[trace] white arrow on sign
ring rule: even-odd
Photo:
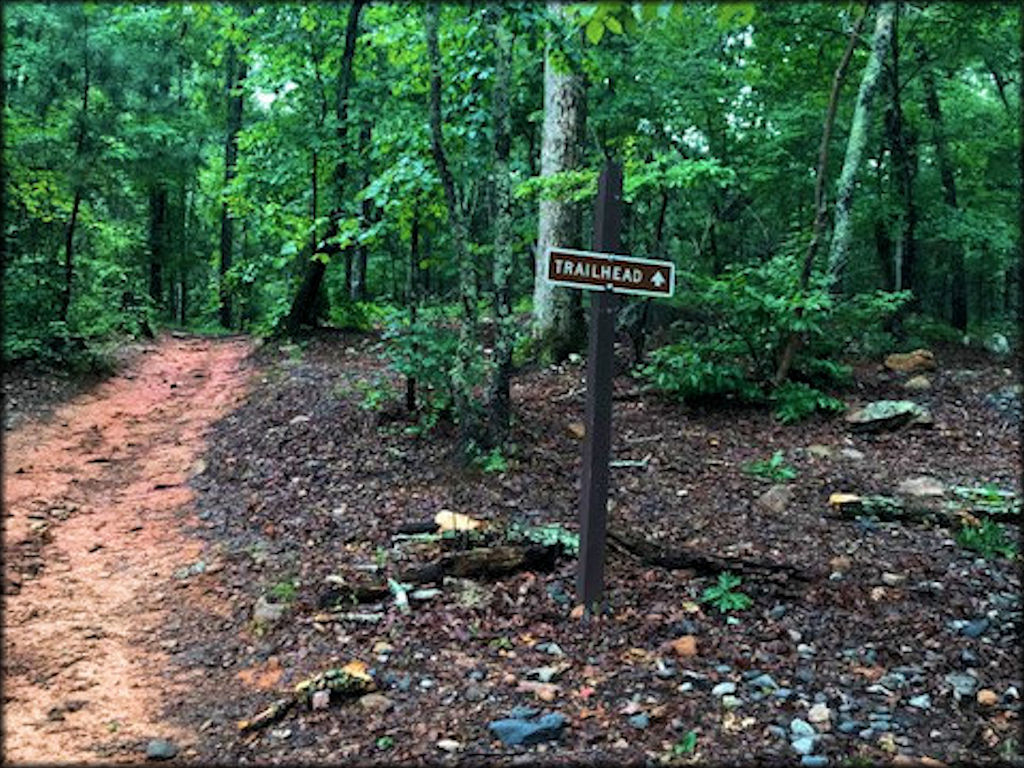
[[[652,284],[659,288],[665,283],[665,279],[660,271],[657,271],[651,279]]]

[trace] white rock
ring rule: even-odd
[[[461,748],[461,743],[452,739],[441,739],[436,744],[437,747],[443,751],[451,753],[458,752]]]
[[[330,690],[318,690],[313,692],[311,699],[311,708],[314,710],[328,709],[330,698]]]
[[[809,709],[807,718],[810,723],[820,723],[829,722],[831,717],[831,711],[825,703],[816,703]]]
[[[905,479],[897,486],[897,493],[904,495],[918,497],[936,497],[945,495],[945,487],[942,482],[933,477],[923,475]]]

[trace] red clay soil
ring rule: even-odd
[[[208,427],[243,398],[248,380],[242,363],[250,348],[246,340],[166,337],[144,350],[131,368],[62,406],[47,423],[29,421],[5,436],[3,529],[5,562],[4,655],[4,762],[86,762],[140,759],[140,754],[112,754],[102,746],[114,737],[122,744],[137,739],[141,750],[150,738],[171,738],[188,756],[189,736],[160,719],[160,699],[185,681],[167,670],[166,654],[156,640],[156,630],[166,619],[169,598],[155,586],[169,582],[174,571],[194,560],[202,543],[182,533],[192,494],[186,479],[197,470]],[[186,599],[204,603],[201,592]],[[218,614],[217,605],[202,606]]]

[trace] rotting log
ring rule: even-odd
[[[551,570],[561,549],[560,545],[528,545],[524,546],[508,545],[501,545],[490,547],[478,547],[466,550],[447,553],[440,561],[445,574],[467,578],[483,578],[501,576],[523,570]]]
[[[681,545],[666,546],[625,531],[620,528],[610,528],[607,533],[609,544],[612,548],[638,559],[647,565],[665,568],[670,570],[683,569],[693,570],[697,575],[715,575],[727,571],[738,574],[786,584],[791,582],[810,583],[820,578],[822,574],[813,569],[787,563],[730,555],[719,555]]]

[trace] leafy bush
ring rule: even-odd
[[[372,330],[375,324],[385,319],[388,315],[388,310],[373,302],[356,302],[346,301],[331,305],[329,314],[330,322],[333,326],[346,330],[365,332]]]
[[[769,460],[760,460],[748,463],[744,468],[747,473],[778,482],[794,479],[797,475],[797,471],[785,462],[782,450],[776,450]]]
[[[977,552],[984,558],[988,559],[998,556],[1011,558],[1017,553],[1017,545],[1007,536],[1004,526],[997,522],[987,519],[982,519],[977,525],[966,523],[962,525],[957,535],[957,541],[961,546]]]
[[[752,605],[752,599],[742,592],[734,591],[742,582],[742,578],[726,571],[719,574],[716,584],[705,589],[702,595],[701,600],[714,606],[723,614],[734,610],[744,610]]]
[[[828,395],[802,382],[786,381],[776,388],[771,397],[776,404],[774,413],[779,420],[787,424],[798,422],[817,411],[827,411],[836,412],[843,411],[846,407],[843,401]]]
[[[499,447],[494,447],[489,452],[480,454],[475,458],[474,462],[484,473],[501,473],[507,471],[508,467],[507,460]]]

